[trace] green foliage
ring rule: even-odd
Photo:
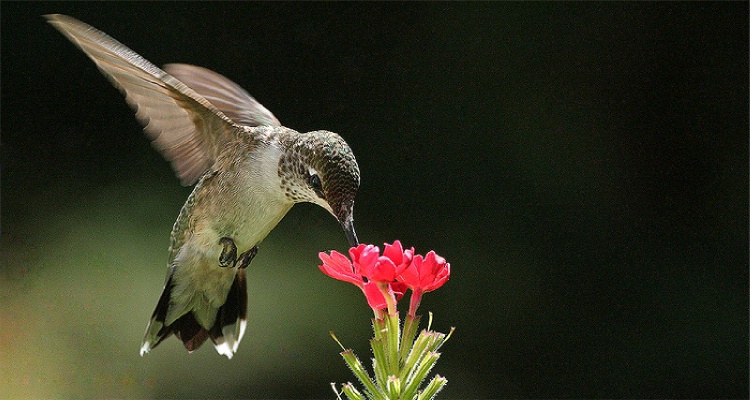
[[[365,389],[366,398],[373,400],[422,399],[432,399],[447,383],[446,378],[436,375],[424,389],[420,390],[420,386],[436,363],[440,355],[437,351],[452,335],[454,327],[448,335],[430,330],[423,330],[415,340],[413,334],[419,324],[419,318],[406,317],[402,332],[399,328],[399,314],[386,314],[385,319],[373,319],[373,327],[374,337],[370,342],[373,358],[374,381],[369,375],[361,362],[350,348],[341,353],[344,360]],[[350,400],[362,399],[363,395],[348,383],[342,386],[342,392]]]

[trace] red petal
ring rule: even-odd
[[[421,255],[415,255],[408,266],[401,271],[398,277],[398,280],[406,285],[413,290],[415,288],[420,286],[419,268],[421,265],[423,260]]]
[[[427,267],[423,269],[424,274],[422,277],[422,282],[425,292],[435,290],[444,284],[447,280],[450,274],[450,266],[443,257],[438,256],[434,251],[430,251],[426,256],[424,265]]]
[[[403,297],[405,293],[408,288],[407,285],[401,282],[393,282],[389,285],[391,290],[395,295],[397,300],[401,300]]]
[[[363,283],[363,280],[361,276],[353,271],[352,265],[346,257],[340,253],[332,251],[330,255],[323,252],[319,253],[319,257],[324,264],[319,266],[319,268],[322,272],[331,277],[338,280],[346,281],[361,287]]]
[[[385,243],[384,245],[385,247],[383,252],[383,256],[389,258],[395,265],[399,265],[402,263],[404,256],[403,248],[399,240],[396,240],[392,245]]]
[[[356,271],[365,276],[370,276],[377,260],[379,255],[379,249],[377,246],[369,245],[360,245],[356,248],[350,249],[350,254]]]
[[[423,262],[419,266],[418,271],[420,279],[420,284],[423,288],[431,284],[434,279],[435,275],[434,271],[435,265],[435,255],[434,251],[430,251],[425,257]]]
[[[372,270],[370,275],[366,275],[368,279],[375,281],[390,283],[396,278],[396,266],[390,258],[384,257],[379,257]]]
[[[412,246],[412,248],[405,250],[404,249],[401,265],[398,265],[397,268],[396,275],[400,275],[402,271],[410,266],[414,255],[414,249]]]
[[[381,310],[387,307],[387,303],[383,294],[380,290],[376,282],[371,281],[365,283],[362,289],[366,297],[368,304],[372,309],[376,309]]]
[[[364,244],[361,244],[356,247],[353,247],[349,249],[349,253],[351,260],[355,262],[356,263],[358,259],[359,261],[360,255],[368,245]]]

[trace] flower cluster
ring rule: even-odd
[[[443,376],[435,375],[424,387],[420,388],[440,355],[438,351],[451,335],[453,327],[448,335],[431,330],[432,314],[427,329],[416,335],[420,318],[415,315],[423,294],[441,287],[450,277],[450,264],[432,250],[424,256],[414,253],[414,248],[404,249],[399,240],[390,244],[385,243],[383,252],[376,246],[363,244],[349,249],[349,258],[335,251],[328,253],[321,252],[319,256],[323,263],[319,267],[322,272],[331,277],[354,284],[362,290],[375,315],[372,321],[374,337],[370,341],[373,376],[368,373],[364,365],[351,349],[347,349],[339,342],[343,350],[341,354],[346,363],[363,386],[364,392],[359,391],[351,382],[341,386],[341,392],[332,384],[338,399],[345,395],[349,400],[380,399],[432,399],[448,382]],[[405,318],[402,329],[396,305],[408,289],[412,291],[409,312]]]
[[[432,250],[425,256],[414,254],[414,248],[404,249],[397,239],[393,244],[384,244],[382,255],[378,246],[361,244],[349,249],[349,258],[338,252],[332,250],[330,255],[324,252],[318,253],[323,264],[319,266],[322,272],[333,278],[351,283],[359,287],[365,295],[377,318],[382,318],[382,310],[387,309],[389,314],[395,314],[397,300],[402,298],[407,289],[412,291],[409,316],[414,317],[423,293],[432,291],[442,286],[450,276],[450,264]]]

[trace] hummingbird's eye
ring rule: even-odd
[[[322,189],[322,184],[318,175],[316,174],[312,174],[309,178],[309,184],[310,186],[315,192],[319,197],[324,198],[324,195]]]

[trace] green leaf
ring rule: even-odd
[[[431,340],[431,336],[428,332],[423,330],[417,338],[408,355],[404,363],[404,365],[399,376],[403,381],[409,380],[414,373],[419,362],[426,353],[426,350],[429,345]]]
[[[408,379],[406,388],[404,389],[403,396],[405,398],[413,398],[417,392],[420,385],[439,358],[439,353],[433,352],[427,352],[420,362],[413,375]]]
[[[389,376],[387,381],[387,385],[386,392],[389,399],[398,399],[400,395],[402,387],[402,383],[400,379],[395,376]]]
[[[383,339],[371,339],[370,342],[371,348],[373,352],[373,368],[376,381],[379,387],[384,390],[386,389],[386,383],[388,376],[387,358]]]
[[[348,383],[342,386],[342,388],[343,392],[349,400],[365,400],[365,397],[350,383]]]
[[[418,394],[417,399],[420,400],[428,400],[433,399],[440,390],[442,390],[447,383],[447,379],[437,374],[430,382],[425,389]]]
[[[386,398],[382,390],[377,387],[367,373],[361,362],[351,350],[348,350],[340,353],[349,367],[355,375],[365,387],[368,397],[372,399],[383,400]]]
[[[406,358],[414,343],[416,332],[418,328],[420,317],[412,317],[407,315],[405,319],[403,330],[401,337],[401,341],[399,355],[400,362],[402,367],[404,366]]]

